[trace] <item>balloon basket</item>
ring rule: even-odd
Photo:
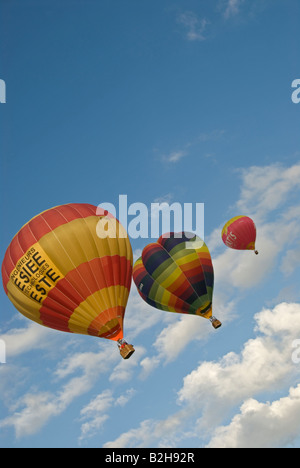
[[[215,328],[213,329],[217,329],[221,327],[222,325],[222,324],[219,320],[214,317],[211,317],[210,322],[211,320],[212,326]]]
[[[254,252],[257,256],[259,253],[256,249]]]
[[[130,344],[126,344],[124,347],[120,348],[120,353],[123,359],[129,359],[135,351],[134,347]]]

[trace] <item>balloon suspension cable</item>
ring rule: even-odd
[[[210,320],[214,328],[217,329],[221,327],[222,325],[222,324],[216,317],[212,316],[209,320]]]

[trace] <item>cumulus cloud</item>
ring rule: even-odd
[[[288,396],[279,399],[278,401],[262,403],[252,398],[245,401],[240,409],[240,413],[234,416],[230,424],[217,428],[207,448],[275,448],[284,447],[293,443],[298,438],[300,430],[300,385],[290,389]]]
[[[159,332],[152,346],[156,352],[154,355],[145,357],[140,364],[142,368],[140,378],[145,379],[162,363],[165,365],[176,360],[190,342],[196,340],[203,342],[208,341],[212,334],[217,333],[206,319],[197,316],[176,314],[170,313],[170,320],[168,325]],[[221,298],[220,293],[214,301],[214,313],[220,319],[229,321],[234,319],[235,315],[235,300],[227,302]]]
[[[193,431],[189,430],[189,435],[202,439],[211,435],[208,446],[221,446],[220,437],[224,435],[224,444],[230,446],[235,443],[239,446],[243,446],[247,432],[247,420],[251,427],[259,423],[259,418],[265,414],[277,426],[273,436],[270,429],[258,443],[253,434],[249,445],[268,446],[290,443],[299,435],[299,401],[300,393],[299,386],[291,390],[289,396],[272,403],[261,403],[253,397],[268,391],[278,390],[288,382],[298,380],[300,369],[292,360],[293,344],[300,328],[300,303],[282,303],[271,309],[264,309],[255,315],[255,337],[246,341],[240,353],[229,352],[215,362],[207,361],[201,362],[198,367],[185,377],[181,388],[178,393],[178,403],[182,409],[163,420],[144,420],[139,426],[120,435],[116,440],[107,442],[106,447],[135,447],[159,446],[163,437],[166,447],[183,439],[187,428],[194,427]],[[238,405],[241,409],[228,427],[222,427],[222,422]],[[291,421],[290,430],[286,431],[286,422]],[[255,412],[257,417],[250,418]],[[296,413],[294,418],[293,409]]]
[[[287,276],[291,275],[298,266],[299,266],[300,262],[300,243],[296,244],[296,248],[288,250],[282,260],[281,267],[281,271]]]
[[[147,355],[147,357],[143,359],[140,363],[141,368],[142,366],[142,371],[140,375],[141,380],[142,379],[145,379],[153,372],[155,368],[157,368],[160,363],[160,359],[157,357],[148,357]]]
[[[177,439],[177,432],[181,433],[181,428],[183,417],[183,411],[179,411],[178,413],[170,416],[165,420],[158,421],[149,419],[142,421],[140,425],[136,428],[128,430],[126,433],[121,434],[118,438],[113,441],[108,442],[104,444],[103,448],[137,448],[158,446],[159,447],[172,447],[174,443],[174,439]]]
[[[92,437],[100,431],[109,417],[109,411],[114,406],[125,406],[136,393],[135,389],[131,388],[118,397],[115,397],[111,389],[106,389],[89,402],[80,412],[81,420],[84,421],[81,427],[81,434],[78,441],[81,442],[88,437]]]
[[[0,335],[0,339],[5,343],[7,356],[12,357],[17,356],[35,349],[43,349],[50,348],[55,338],[55,332],[49,328],[43,327],[36,323],[26,320],[26,326],[22,328],[15,328],[4,334]]]
[[[55,392],[28,392],[16,401],[11,408],[12,412],[11,416],[0,420],[0,428],[10,427],[14,427],[16,436],[18,438],[34,434],[40,430],[50,419],[63,413],[75,399],[86,393],[90,390],[101,373],[107,372],[114,360],[118,358],[118,354],[114,355],[108,348],[95,353],[90,352],[70,354],[59,365],[55,372],[56,378],[60,380],[72,376],[60,389]]]
[[[100,394],[81,410],[80,414],[82,420],[86,420],[81,427],[81,433],[79,441],[92,436],[102,427],[105,422],[109,417],[107,413],[109,409],[113,404],[114,400],[111,390],[107,389]]]
[[[257,219],[261,220],[269,213],[283,206],[288,201],[295,203],[295,191],[300,189],[300,162],[290,167],[285,167],[280,164],[273,164],[265,167],[255,166],[240,171],[241,173],[243,182],[240,199],[237,203],[237,208],[241,213],[245,211],[249,213],[254,213]]]
[[[161,332],[154,343],[154,346],[158,352],[158,356],[154,357],[154,362],[162,358],[166,363],[175,360],[190,341],[194,339],[204,339],[206,336],[208,323],[204,320],[195,316],[183,316],[178,318],[175,322],[170,324],[165,328]]]
[[[146,351],[142,346],[135,347],[135,352],[129,360],[121,360],[113,369],[110,375],[109,380],[111,382],[118,383],[125,382],[130,380],[136,367],[139,365],[139,361]]]
[[[103,448],[114,448],[133,447],[137,448],[142,447],[147,447],[148,443],[151,439],[151,434],[155,426],[155,422],[148,420],[144,420],[138,428],[129,430],[128,432],[122,434],[116,439],[112,442],[108,442],[104,444]]]
[[[204,404],[200,403],[203,413],[201,425],[210,426],[213,420],[218,421],[225,416],[228,408],[265,391],[280,387],[282,383],[299,374],[299,370],[292,360],[292,343],[297,337],[300,326],[300,304],[294,303],[282,303],[271,309],[265,309],[255,315],[257,337],[249,340],[245,343],[240,354],[230,352],[217,362],[202,362],[198,368],[185,377],[183,386],[179,393],[179,402],[189,404],[206,396],[203,400]]]
[[[134,360],[133,356],[126,367],[122,361],[115,365],[119,358],[119,352],[111,353],[111,346],[105,346],[97,352],[87,352],[70,354],[61,361],[55,370],[54,375],[58,381],[68,379],[56,393],[46,392],[36,392],[28,393],[17,400],[12,407],[12,415],[0,421],[0,427],[14,427],[17,438],[32,435],[39,431],[50,419],[63,413],[76,399],[90,391],[101,374],[111,372],[110,382],[119,383],[129,380],[134,369],[138,364],[138,360],[142,357],[145,351],[141,347],[137,347],[137,352]],[[109,408],[114,405],[124,406],[135,393],[133,388],[118,397],[114,397],[111,391],[102,392],[81,411],[81,417],[85,421],[82,425],[80,441],[93,435],[95,431],[101,427],[109,417]]]
[[[46,392],[36,394],[28,394],[18,401],[14,409],[16,410],[12,415],[0,421],[0,427],[3,428],[11,426],[15,428],[16,437],[18,438],[32,435],[41,429],[49,419],[58,414],[62,411],[61,405],[57,405],[57,401],[53,401],[52,395]],[[20,406],[24,406],[25,407],[19,411]]]

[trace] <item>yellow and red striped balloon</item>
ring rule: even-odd
[[[18,311],[28,318],[42,325],[66,332],[91,335],[116,341],[123,339],[123,321],[132,279],[132,265],[133,261],[132,250],[127,234],[121,225],[112,215],[90,204],[67,204],[50,209],[33,218],[15,236],[7,249],[2,266],[2,275],[5,292]],[[99,236],[99,222],[104,222],[110,236]]]

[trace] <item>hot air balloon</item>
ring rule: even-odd
[[[233,249],[240,250],[253,250],[257,256],[258,252],[255,247],[256,237],[256,227],[252,219],[246,216],[237,216],[228,221],[223,228],[222,233],[222,239],[225,245]]]
[[[219,328],[222,323],[212,315],[212,302],[214,282],[214,272],[210,253],[205,243],[195,234],[186,233],[171,233],[160,237],[156,243],[151,243],[144,248],[142,255],[135,263],[133,269],[133,278],[140,295],[148,304],[160,310],[201,316],[211,321],[214,328]]]
[[[88,204],[66,204],[48,210],[31,219],[15,236],[7,249],[2,266],[2,276],[4,289],[9,298],[18,311],[31,320],[47,327],[66,332],[90,335],[117,341],[122,357],[126,359],[132,355],[134,348],[123,340],[123,321],[132,279],[132,249],[126,232],[119,222],[108,212]]]

